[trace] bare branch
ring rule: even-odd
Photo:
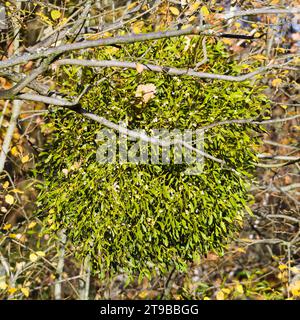
[[[296,150],[300,150],[300,148],[297,147],[292,145],[287,145],[283,144],[268,140],[264,140],[264,143],[277,147],[289,149]]]
[[[80,16],[75,22],[73,26],[70,28],[66,28],[67,22],[64,25],[60,26],[50,34],[44,39],[39,42],[35,45],[25,50],[31,53],[42,47],[49,47],[55,42],[64,38],[69,35],[76,34],[77,30],[81,25],[86,18],[87,15],[90,9],[90,4],[87,4],[85,8],[79,7],[79,9],[73,13],[69,18],[68,16],[68,21],[74,18],[79,14],[81,15]],[[80,13],[83,9],[83,12],[80,14]]]
[[[58,261],[56,271],[56,273],[58,277],[57,281],[55,282],[54,291],[55,299],[57,300],[61,300],[62,298],[62,284],[63,274],[64,264],[65,254],[65,250],[67,239],[65,232],[65,230],[61,230],[59,234],[59,246]]]
[[[7,90],[0,90],[0,99],[12,99],[12,97],[17,95],[20,91],[26,87],[41,74],[46,71],[53,60],[54,60],[55,56],[54,58],[53,56],[46,59],[42,62],[40,66],[35,69],[27,76],[22,78],[16,85],[11,88]]]
[[[29,54],[27,53],[20,56],[15,56],[9,59],[0,62],[0,69],[11,67],[16,65],[25,63],[29,61],[47,57],[54,54],[60,54],[73,51],[90,48],[113,45],[118,44],[127,44],[146,41],[159,39],[176,37],[186,35],[197,35],[202,34],[211,35],[211,32],[204,32],[212,27],[210,25],[206,25],[201,28],[197,27],[191,27],[186,29],[165,31],[156,32],[140,34],[131,34],[123,36],[118,36],[89,41],[78,42],[70,44],[67,44],[43,50],[39,50],[35,53]]]
[[[135,69],[138,67],[138,64],[142,64],[145,70],[179,76],[180,75],[184,75],[199,78],[203,78],[217,80],[223,80],[228,81],[241,82],[252,78],[259,74],[269,70],[276,69],[287,68],[284,64],[276,65],[270,65],[263,67],[259,68],[252,72],[238,76],[234,76],[202,72],[198,72],[193,69],[182,69],[171,67],[154,65],[152,64],[145,64],[133,62],[112,60],[94,60],[72,59],[61,59],[54,64],[59,65],[72,65],[92,67],[115,67]]]
[[[49,87],[35,80],[30,81],[32,82],[27,83],[27,87],[34,90],[42,95],[48,95],[49,89]],[[26,77],[27,76],[21,73],[11,72],[6,72],[0,71],[0,76],[3,77],[4,77],[11,81],[15,82],[19,82],[25,79]]]
[[[300,161],[300,157],[294,156],[285,156],[273,155],[261,154],[257,154],[258,158],[263,159],[281,160],[286,161]]]
[[[131,137],[136,139],[140,139],[146,142],[164,147],[176,144],[179,144],[185,147],[189,150],[194,151],[199,154],[205,157],[223,165],[228,169],[226,162],[198,149],[193,147],[189,144],[184,141],[176,139],[172,141],[166,141],[158,138],[152,137],[140,132],[128,129],[120,125],[118,125],[106,119],[88,111],[80,107],[73,110],[78,113],[83,114],[82,115],[107,127],[117,131],[123,134]],[[229,170],[233,171],[237,173],[234,169],[229,168]]]
[[[265,14],[263,15],[276,14],[295,14],[300,13],[300,9],[295,7],[290,8],[286,9],[282,9],[276,8],[270,9],[270,7],[262,7],[264,8],[245,10],[246,11],[230,12],[220,15],[225,19],[230,19],[243,16],[258,15]]]
[[[27,93],[23,93],[25,94],[19,94],[16,98],[16,99],[33,101],[40,102],[47,104],[60,106],[69,107],[73,107],[77,105],[79,103],[76,101],[72,101],[72,102],[61,98],[59,97],[51,97],[35,94]]]
[[[260,125],[276,123],[284,122],[293,120],[299,118],[300,118],[300,115],[294,115],[294,116],[283,118],[271,119],[269,120],[255,121],[255,119],[238,119],[226,120],[218,122],[202,127],[203,130],[207,130],[213,128],[217,126],[231,124],[251,124]]]
[[[169,146],[174,144],[178,144],[183,146],[190,150],[195,152],[224,166],[223,167],[240,175],[236,170],[228,167],[225,161],[217,158],[209,154],[191,146],[191,145],[182,140],[166,141],[153,137],[147,136],[146,134],[131,130],[124,127],[116,124],[106,119],[88,111],[84,109],[80,106],[79,101],[83,93],[76,100],[72,102],[66,100],[61,98],[55,97],[49,97],[36,94],[25,93],[17,96],[18,99],[25,100],[35,101],[54,105],[66,107],[82,115],[87,118],[97,122],[107,127],[129,136],[136,139],[140,139],[143,141],[162,146]]]
[[[277,218],[289,220],[300,224],[300,219],[297,219],[293,217],[287,215],[279,214],[269,214],[268,213],[267,218]],[[300,188],[300,185],[299,186]]]
[[[186,35],[202,35],[218,37],[219,36],[227,36],[221,34],[215,33],[211,30],[212,26],[208,24],[200,27],[199,26],[178,30],[173,30],[140,34],[133,34],[122,36],[118,36],[96,40],[79,42],[59,46],[38,51],[38,52],[30,54],[24,54],[20,56],[15,56],[4,61],[0,61],[0,69],[10,67],[33,60],[46,57],[53,54],[60,54],[77,50],[117,44],[122,44],[139,42],[167,38],[176,37]],[[300,9],[296,8],[280,9],[260,8],[262,9],[249,10],[232,13],[223,14],[222,17],[226,19],[230,19],[234,17],[250,15],[265,14],[291,14],[300,13]]]

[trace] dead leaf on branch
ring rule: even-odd
[[[137,88],[135,96],[137,97],[141,97],[144,103],[147,103],[150,99],[154,98],[156,92],[156,88],[154,84],[146,84],[144,85],[139,85]]]

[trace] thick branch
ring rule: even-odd
[[[219,163],[226,166],[226,162],[210,155],[209,154],[198,149],[193,147],[189,144],[184,141],[176,139],[172,141],[166,141],[158,138],[152,137],[140,132],[128,129],[125,127],[116,124],[106,119],[88,111],[82,108],[77,108],[73,110],[83,115],[88,118],[101,124],[107,127],[117,131],[127,136],[147,142],[164,147],[171,146],[169,145],[179,144],[183,146],[192,151],[194,151],[200,155]],[[234,171],[236,170],[230,169]]]
[[[37,92],[42,95],[47,95],[49,91],[49,87],[48,86],[43,84],[38,81],[34,80],[33,80],[27,84],[27,87]],[[26,77],[27,76],[21,73],[11,72],[6,72],[0,71],[0,76],[5,78],[13,82],[19,82],[25,79]]]
[[[180,30],[174,30],[158,32],[147,33],[141,34],[131,34],[123,36],[118,36],[107,38],[103,38],[98,40],[78,42],[69,44],[62,45],[57,47],[50,48],[45,50],[41,50],[31,54],[24,54],[20,56],[16,56],[6,60],[0,62],[0,69],[5,68],[11,67],[16,65],[26,63],[29,61],[47,57],[54,54],[60,54],[64,53],[78,50],[82,49],[93,48],[101,46],[106,46],[118,44],[127,44],[152,40],[175,37],[192,34],[197,35],[202,34],[211,35],[211,33],[204,32],[212,27],[209,25],[202,27],[191,27],[186,29]]]
[[[263,67],[259,68],[252,72],[245,74],[237,76],[226,75],[210,73],[202,72],[198,72],[193,69],[182,69],[171,67],[160,66],[151,64],[143,64],[134,62],[111,60],[93,60],[71,59],[63,59],[56,62],[56,65],[72,65],[92,67],[115,67],[135,69],[140,65],[143,65],[145,70],[179,76],[180,75],[184,75],[198,78],[202,78],[218,80],[232,81],[237,82],[241,82],[251,78],[266,71],[273,69],[286,68],[286,65],[270,65]]]
[[[56,57],[49,57],[42,62],[40,66],[33,70],[29,75],[24,77],[15,85],[11,88],[7,90],[0,91],[0,99],[11,99],[15,96],[22,90],[35,80],[39,75],[46,71],[51,63],[55,58]]]
[[[53,54],[61,54],[63,53],[77,50],[117,44],[122,44],[131,43],[175,37],[186,35],[200,35],[200,34],[208,36],[223,36],[220,34],[216,34],[211,30],[213,26],[209,25],[192,27],[184,29],[140,34],[131,34],[123,36],[117,36],[91,41],[86,41],[63,45],[39,51],[35,53],[18,56],[13,57],[4,61],[0,61],[0,69],[9,67],[28,62],[28,61],[46,57]],[[249,10],[232,13],[223,14],[222,17],[226,19],[230,19],[234,17],[262,14],[293,14],[300,13],[300,8],[279,9],[261,8],[259,9]]]
[[[106,119],[84,109],[80,106],[79,102],[80,96],[76,100],[72,102],[56,97],[50,97],[33,94],[25,93],[27,94],[21,94],[16,97],[19,99],[42,102],[46,104],[51,104],[66,107],[82,115],[87,118],[99,123],[107,127],[117,131],[123,134],[131,137],[136,139],[140,139],[146,142],[164,147],[176,144],[182,145],[188,149],[197,153],[204,157],[214,161],[222,165],[227,169],[236,173],[239,174],[236,170],[227,167],[227,165],[225,161],[217,158],[203,151],[193,147],[189,144],[184,141],[180,140],[166,141],[158,138],[152,137],[140,132],[128,129],[122,126],[116,124]]]

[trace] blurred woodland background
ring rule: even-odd
[[[250,36],[246,38],[221,37],[217,40],[222,42],[231,58],[242,65],[240,72],[246,73],[250,63],[260,68],[273,63],[289,62],[288,67],[275,69],[258,77],[271,104],[270,121],[264,124],[265,131],[261,134],[262,144],[257,147],[259,161],[256,167],[255,179],[251,188],[252,200],[250,204],[253,213],[246,215],[243,228],[236,240],[231,243],[222,257],[212,252],[191,264],[186,272],[179,272],[174,269],[168,275],[150,280],[145,278],[128,283],[126,273],[101,281],[89,270],[88,263],[80,261],[74,257],[75,248],[61,237],[55,240],[42,232],[42,222],[39,216],[34,214],[36,207],[35,201],[39,192],[36,179],[32,175],[37,163],[37,156],[51,135],[53,129],[45,117],[49,111],[46,103],[4,98],[0,102],[0,167],[0,299],[236,299],[299,299],[300,295],[300,179],[300,149],[299,136],[300,128],[299,79],[300,13],[279,13],[275,14],[256,14],[237,16],[225,21],[218,30],[223,33]],[[222,20],[222,14],[250,10],[299,8],[299,1],[279,0],[254,1],[240,0],[221,0],[199,1],[195,0],[123,1],[110,1],[35,0],[31,1],[0,1],[0,60],[4,61],[17,54],[37,53],[44,47],[57,46],[66,37],[71,40],[74,35],[70,30],[76,31],[77,42],[114,36],[121,32],[138,34],[144,30],[181,29],[196,24],[204,24]],[[34,61],[27,61],[23,64],[14,66],[14,71],[9,74],[6,69],[0,69],[0,84],[2,90],[9,90],[18,79],[17,74],[29,74],[34,67]],[[53,65],[42,80],[42,84],[56,90],[57,66]],[[203,57],[205,66],[205,45],[216,40],[212,37],[203,37]],[[12,122],[16,122],[8,146],[5,140]],[[88,5],[89,10],[81,16]]]

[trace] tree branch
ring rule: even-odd
[[[0,90],[0,99],[11,99],[15,96],[23,89],[26,87],[33,81],[41,74],[46,71],[51,63],[56,57],[57,56],[51,56],[46,59],[42,62],[40,66],[33,70],[28,76],[22,77],[22,79],[15,85],[11,88],[7,90]]]
[[[139,64],[143,65],[145,67],[144,71],[145,70],[179,76],[180,75],[184,75],[199,78],[203,78],[217,80],[222,80],[229,81],[240,82],[244,81],[264,72],[272,69],[276,69],[287,68],[284,64],[276,65],[270,65],[263,67],[259,68],[252,72],[245,74],[237,76],[226,75],[201,72],[196,71],[193,69],[182,69],[171,67],[154,65],[152,64],[145,64],[133,62],[112,60],[94,60],[72,59],[61,59],[54,63],[57,65],[73,65],[91,67],[115,67],[135,69],[137,68]]]
[[[107,38],[103,38],[98,40],[86,41],[67,44],[43,50],[39,50],[35,53],[29,54],[27,53],[20,56],[15,56],[9,59],[0,62],[0,69],[11,67],[16,65],[25,63],[29,61],[47,57],[53,54],[60,54],[73,51],[90,48],[120,44],[127,44],[152,40],[167,38],[177,37],[185,35],[198,35],[200,34],[211,35],[211,32],[204,32],[212,27],[208,25],[201,27],[190,27],[186,29],[165,31],[156,32],[140,34],[131,34],[123,36],[116,36]]]
[[[53,54],[59,54],[82,49],[93,48],[101,46],[106,46],[118,44],[126,44],[166,38],[177,37],[187,35],[202,35],[215,37],[222,36],[222,34],[215,33],[211,30],[213,26],[208,24],[203,26],[194,26],[184,29],[137,34],[130,34],[123,36],[117,36],[90,41],[86,41],[67,44],[56,47],[40,50],[35,53],[29,54],[24,54],[20,56],[15,56],[4,61],[0,61],[0,69],[10,67],[33,60],[46,57]],[[251,15],[262,14],[293,14],[300,13],[300,9],[296,8],[284,9],[276,9],[263,8],[257,9],[224,14],[219,16],[229,20],[234,17]]]
[[[221,17],[227,20],[228,19],[244,16],[267,14],[295,14],[300,13],[300,8],[292,7],[293,8],[283,9],[275,8],[271,9],[268,7],[262,7],[264,8],[245,10],[246,11],[230,12],[224,14],[220,14]]]

